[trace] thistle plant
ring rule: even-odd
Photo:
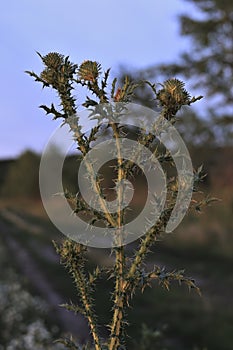
[[[91,342],[83,347],[76,343],[73,338],[59,340],[69,349],[81,349],[110,350],[125,349],[127,326],[127,319],[126,312],[137,289],[143,291],[155,281],[168,290],[173,281],[183,284],[200,294],[200,290],[192,278],[185,276],[184,270],[168,271],[157,266],[150,270],[145,269],[145,261],[153,246],[166,232],[166,227],[175,208],[179,192],[185,193],[186,187],[182,187],[177,173],[169,174],[169,169],[175,167],[171,152],[163,147],[161,139],[156,139],[156,135],[139,128],[133,129],[119,122],[119,118],[127,109],[128,104],[134,101],[134,93],[138,87],[146,85],[150,87],[153,93],[155,107],[160,115],[153,129],[158,129],[164,122],[168,122],[172,125],[176,124],[178,111],[184,106],[189,106],[203,96],[193,97],[185,90],[184,82],[174,78],[168,80],[161,84],[157,84],[147,81],[130,81],[127,76],[120,86],[117,79],[110,80],[110,69],[103,71],[102,66],[95,61],[87,60],[80,64],[73,64],[69,58],[57,53],[50,53],[44,56],[39,55],[44,65],[43,71],[39,74],[27,71],[37,82],[56,91],[60,101],[60,105],[40,106],[47,114],[51,114],[54,119],[61,119],[64,125],[68,126],[76,143],[81,159],[84,163],[90,184],[91,191],[96,195],[97,206],[91,205],[85,201],[79,193],[72,193],[64,190],[64,195],[72,208],[73,214],[86,216],[87,225],[92,226],[96,225],[103,230],[103,237],[107,237],[105,228],[113,230],[111,250],[112,263],[110,267],[96,266],[92,272],[88,266],[88,239],[86,245],[77,240],[67,238],[60,244],[54,243],[63,264],[73,279],[80,300],[79,305],[73,303],[62,305],[71,311],[82,314],[88,321],[91,337]],[[140,171],[135,165],[142,156],[140,147],[147,147],[166,170],[166,196],[162,212],[154,224],[148,223],[144,234],[140,235],[134,243],[134,252],[127,247],[125,224],[130,221],[129,208],[123,206],[125,193],[128,189],[120,184],[128,179],[134,179]],[[99,138],[103,133],[115,142],[116,156],[115,163],[111,164],[113,171],[117,205],[115,211],[110,211],[107,205],[106,190],[103,186],[103,178],[95,174],[94,165],[86,156],[94,147]],[[112,292],[112,317],[108,325],[100,325],[95,309],[94,294],[97,287],[97,281],[101,278],[114,279],[114,288]],[[88,110],[90,118],[97,120],[97,124],[87,133],[82,132],[82,125],[78,109],[81,105]],[[132,135],[136,143],[132,159],[126,159],[123,154],[121,140],[126,136]],[[198,192],[198,184],[204,177],[201,167],[191,172],[193,177],[192,190],[193,194]],[[199,211],[202,206],[209,203],[211,198],[197,200],[193,197],[190,204],[189,210],[195,209]],[[88,93],[84,101],[79,101],[75,94],[79,87]],[[102,337],[100,330],[104,326],[108,331],[108,337]],[[159,205],[154,197],[154,206]]]

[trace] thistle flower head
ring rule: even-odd
[[[87,81],[94,82],[99,77],[101,70],[101,65],[95,61],[85,60],[80,66],[78,72],[79,77],[84,80]]]
[[[162,106],[170,105],[174,104],[175,105],[181,106],[186,104],[190,102],[190,97],[189,93],[185,90],[184,86],[185,86],[183,82],[175,78],[164,81],[163,88],[157,92],[157,97],[160,102]]]
[[[38,53],[42,60],[45,66],[45,68],[40,75],[40,78],[53,87],[58,90],[61,90],[61,86],[68,83],[69,79],[73,79],[72,78],[75,73],[77,66],[69,61],[69,57],[64,57],[64,55],[59,54],[55,52],[52,52],[48,54],[44,56],[43,56]]]
[[[58,69],[63,63],[64,65],[64,55],[59,54],[55,52],[52,52],[42,57],[42,60],[45,65],[47,68],[54,69]]]

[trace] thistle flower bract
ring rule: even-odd
[[[183,82],[179,80],[174,78],[175,79],[170,79],[164,82],[163,87],[158,93],[157,96],[162,106],[174,103],[175,104],[179,105],[183,105],[189,102],[190,101],[190,97],[189,93],[185,90],[184,86],[185,86]]]
[[[43,62],[48,68],[53,69],[58,69],[63,63],[64,65],[64,55],[56,53],[57,52],[52,52],[42,57]]]
[[[99,77],[101,70],[101,65],[95,61],[85,60],[80,66],[78,72],[79,78],[84,80],[87,81],[93,82]]]

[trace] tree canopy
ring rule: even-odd
[[[233,31],[233,2],[229,0],[182,0],[186,3],[193,7],[194,11],[187,11],[179,16],[180,32],[183,37],[189,39],[190,44],[188,45],[186,50],[181,53],[176,61],[169,64],[158,64],[150,67],[142,72],[137,72],[138,76],[143,75],[150,79],[154,77],[158,80],[158,75],[162,80],[165,78],[177,77],[185,80],[190,83],[193,89],[197,89],[198,93],[202,93],[208,100],[208,108],[205,112],[205,117],[208,117],[216,134],[215,137],[223,143],[229,143],[232,138],[233,106],[233,39],[232,35]]]
[[[181,74],[188,78],[192,77],[194,82],[195,87],[202,88],[207,92],[209,96],[217,96],[221,95],[221,101],[223,105],[232,104],[233,98],[233,87],[232,83],[233,71],[233,41],[232,37],[233,29],[233,2],[228,0],[182,0],[194,5],[197,11],[193,13],[183,14],[179,16],[181,35],[190,39],[191,46],[186,51],[181,53],[178,63],[162,66],[165,73]]]

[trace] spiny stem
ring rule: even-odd
[[[89,162],[85,156],[86,155],[88,151],[86,148],[85,142],[83,141],[82,134],[76,122],[74,122],[72,118],[64,121],[70,126],[70,127],[73,132],[75,137],[77,140],[79,147],[79,148],[82,153],[83,157],[83,161],[89,174],[91,179],[92,187],[97,195],[98,196],[99,204],[104,216],[107,221],[111,226],[116,227],[116,223],[112,216],[109,212],[104,199],[102,198],[101,193],[100,185],[95,175],[92,164]]]
[[[117,239],[120,246],[115,249],[116,259],[115,263],[116,277],[115,285],[114,308],[114,312],[111,327],[110,341],[109,346],[109,350],[114,350],[118,348],[120,344],[120,336],[122,329],[123,314],[124,304],[124,268],[125,265],[124,248],[122,245],[122,240],[121,227],[123,223],[123,210],[122,212],[123,189],[121,185],[118,188],[118,208],[117,215],[118,235]],[[117,176],[118,186],[124,178],[124,172],[122,168],[123,159],[121,153],[121,147],[119,141],[119,131],[116,124],[113,122],[112,127],[116,143],[117,150],[118,172],[118,178]]]
[[[132,277],[134,277],[135,274],[138,268],[140,268],[141,265],[152,244],[155,242],[156,238],[156,234],[157,232],[153,226],[147,233],[145,237],[142,241],[139,249],[136,254],[136,255],[127,275],[127,279],[130,281]],[[129,287],[129,281],[127,286]]]
[[[85,309],[85,315],[88,321],[91,331],[92,336],[94,341],[95,350],[101,350],[101,344],[98,333],[93,309],[90,301],[88,296],[89,294],[87,287],[86,279],[84,274],[81,269],[75,268],[73,270],[72,268],[72,272],[75,282],[76,280],[76,286],[80,294],[81,299],[84,307]]]

